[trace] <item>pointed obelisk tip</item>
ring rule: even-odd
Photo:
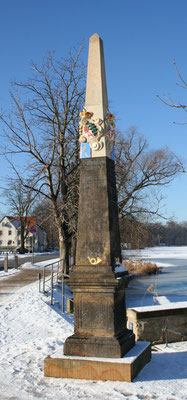
[[[93,34],[90,38],[90,41],[99,40],[100,39],[101,41],[101,39],[97,33]]]
[[[107,84],[106,86],[105,65],[104,58],[103,41],[96,32],[90,37],[89,46],[86,93],[85,108],[81,114],[80,129],[81,158],[92,157],[102,157],[106,156],[114,160],[114,131],[115,125],[113,121],[114,117],[109,111],[108,107]]]

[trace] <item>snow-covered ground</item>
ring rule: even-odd
[[[45,357],[59,350],[63,345],[65,338],[73,333],[73,316],[68,314],[62,315],[58,303],[51,307],[49,298],[38,292],[38,283],[36,282],[19,290],[7,301],[0,299],[0,344],[1,348],[0,377],[0,400],[20,400],[41,399],[70,400],[81,399],[106,400],[111,399],[140,400],[144,399],[151,400],[187,400],[187,342],[171,344],[166,349],[165,345],[160,345],[157,352],[153,352],[151,362],[143,369],[132,383],[122,382],[109,382],[48,378],[44,377],[43,368],[43,361]]]
[[[19,269],[12,268],[14,269],[9,269],[8,272],[0,271],[0,279],[5,279],[10,277],[21,272],[21,270]]]

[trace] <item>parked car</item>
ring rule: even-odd
[[[29,250],[25,248],[23,249],[20,248],[22,247],[18,248],[17,247],[16,252],[20,254],[24,254],[29,252]]]

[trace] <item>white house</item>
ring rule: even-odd
[[[20,221],[18,217],[4,216],[0,222],[0,251],[13,251],[21,246],[21,240]],[[47,235],[42,228],[38,225],[35,217],[26,217],[26,224],[29,232],[25,240],[25,248],[32,252],[32,246],[35,251],[45,251],[47,247]],[[31,226],[32,227],[36,228],[36,231],[33,235],[30,231]]]

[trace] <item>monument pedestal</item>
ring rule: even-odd
[[[137,342],[124,358],[107,358],[77,357],[63,356],[63,350],[56,352],[52,357],[47,357],[44,361],[44,374],[46,377],[65,378],[79,379],[96,380],[124,381],[131,382],[146,364],[150,361],[151,355],[151,351],[150,344],[146,342]]]
[[[135,342],[135,337],[132,331],[126,328],[125,287],[128,285],[129,275],[116,279],[111,267],[97,266],[80,267],[75,266],[72,272],[68,284],[71,288],[74,295],[74,334],[66,339],[64,347],[64,354],[72,356],[101,357],[107,357],[114,358],[121,357],[131,349]]]
[[[81,159],[80,172],[80,187],[76,260],[76,264],[71,272],[68,284],[72,290],[74,301],[74,334],[66,340],[64,347],[64,354],[72,356],[101,357],[122,357],[135,344],[135,337],[133,333],[126,328],[126,320],[125,289],[129,280],[129,274],[126,272],[123,277],[117,278],[115,271],[115,259],[121,259],[121,254],[117,199],[114,161],[106,157]]]
[[[120,335],[113,337],[99,337],[97,336],[91,337],[84,335],[83,336],[75,334],[69,337],[65,343],[64,351],[64,355],[72,355],[76,354],[77,355],[89,357],[94,357],[97,353],[98,357],[107,357],[114,358],[121,357],[125,354],[133,347],[135,343],[134,339],[134,335],[132,331],[126,330]]]

